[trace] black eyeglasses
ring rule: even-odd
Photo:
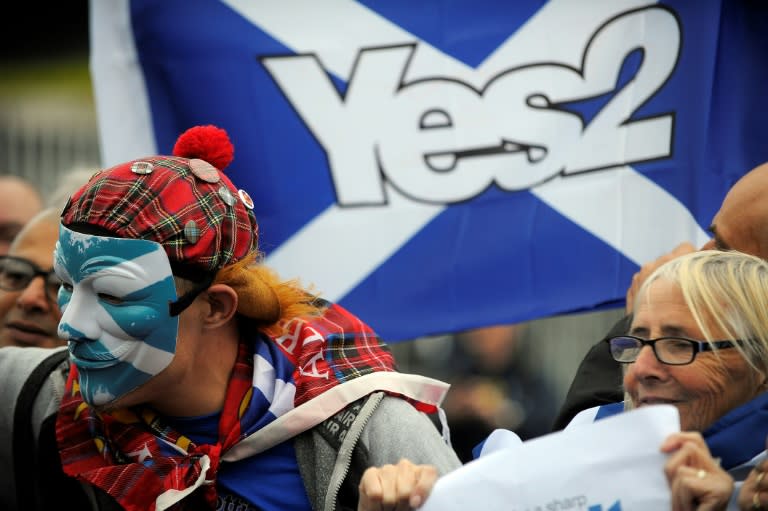
[[[53,303],[57,303],[57,299],[58,291],[61,285],[61,281],[56,275],[53,270],[45,271],[32,262],[26,259],[12,256],[0,256],[0,289],[8,291],[22,291],[30,284],[33,279],[39,276],[43,277],[45,284],[45,290],[47,298]]]
[[[643,346],[650,345],[655,355],[660,362],[670,365],[684,365],[692,363],[698,353],[706,351],[711,351],[733,347],[742,341],[721,340],[708,342],[699,341],[681,337],[663,337],[648,340],[633,336],[618,336],[607,339],[609,346],[610,352],[614,360],[621,363],[631,363],[636,361]]]

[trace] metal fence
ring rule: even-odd
[[[75,169],[88,168],[98,169],[100,157],[95,115],[92,106],[52,99],[32,102],[13,102],[6,100],[0,103],[0,173],[18,175],[36,184],[44,196],[50,194],[64,176]]]

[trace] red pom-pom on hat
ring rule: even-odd
[[[212,125],[196,126],[189,129],[180,135],[173,149],[174,156],[192,159],[197,158],[206,161],[221,171],[232,162],[234,155],[234,148],[225,130]]]

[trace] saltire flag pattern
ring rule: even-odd
[[[314,284],[324,297],[355,311],[389,341],[620,305],[637,266],[688,240],[699,247],[708,237],[706,229],[729,187],[748,170],[768,159],[765,124],[768,35],[766,7],[754,2],[617,0],[612,2],[562,0],[505,2],[485,0],[410,2],[401,1],[101,0],[92,2],[92,66],[105,166],[145,155],[169,152],[178,134],[194,124],[215,124],[228,130],[236,149],[229,177],[252,196],[268,263],[283,275]]]

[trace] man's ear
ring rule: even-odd
[[[238,301],[238,297],[235,291],[229,286],[225,284],[213,284],[205,292],[209,306],[205,319],[205,327],[210,329],[220,327],[224,325],[232,319],[237,311]]]

